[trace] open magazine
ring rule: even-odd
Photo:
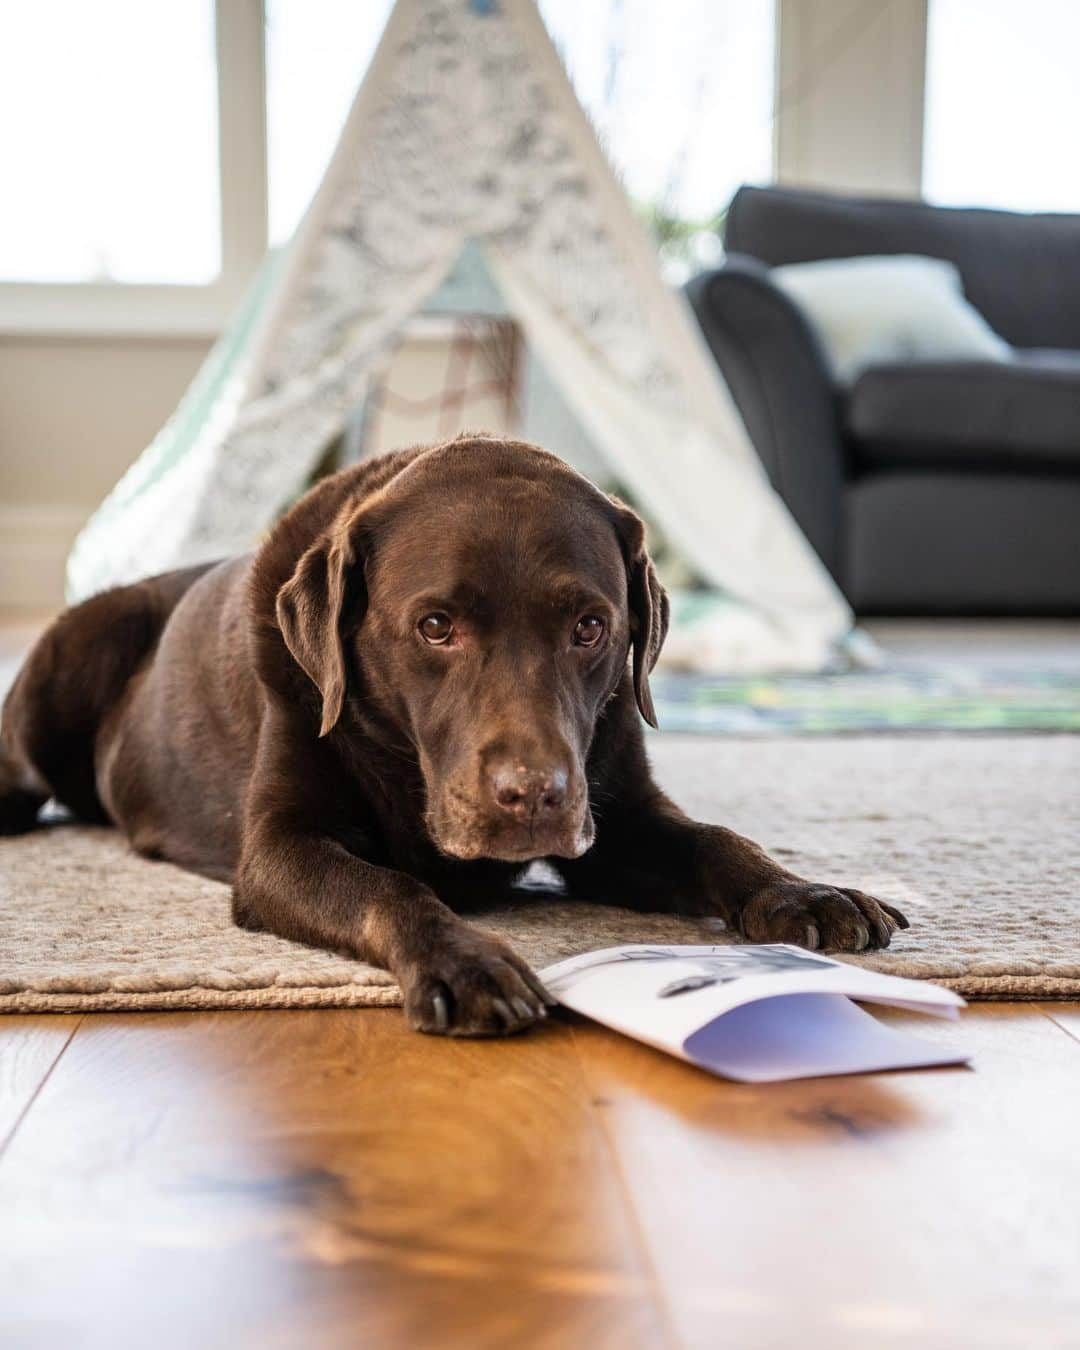
[[[634,945],[608,948],[569,958],[539,972],[546,986],[562,1004],[619,1031],[730,1079],[752,1082],[962,1063],[969,1058],[961,1048],[937,1046],[877,1020],[853,1001],[882,1003],[953,1018],[965,1000],[934,984],[885,975],[785,944],[761,945],[665,946]]]

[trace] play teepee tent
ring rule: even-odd
[[[618,479],[700,577],[733,600],[711,637],[712,662],[817,667],[850,627],[850,611],[765,477],[737,414],[681,303],[658,279],[655,255],[607,164],[531,0],[398,0],[320,188],[289,249],[269,259],[233,327],[215,348],[171,421],[107,499],[78,540],[68,566],[72,599],[153,572],[249,548],[308,480],[327,445],[366,396],[388,346],[444,280],[467,244],[480,247],[487,268],[551,380]]]

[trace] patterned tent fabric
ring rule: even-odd
[[[77,600],[109,585],[251,547],[306,482],[327,446],[368,391],[387,346],[444,279],[467,241],[475,241],[522,331],[606,462],[694,571],[732,601],[711,609],[709,641],[684,647],[708,651],[712,668],[820,668],[851,627],[851,612],[768,483],[731,401],[681,302],[659,280],[654,253],[605,160],[531,0],[398,0],[320,188],[289,249],[267,262],[232,329],[215,348],[174,417],[99,510],[78,540],[69,563],[69,596]]]

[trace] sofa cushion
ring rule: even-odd
[[[829,358],[834,379],[848,385],[868,366],[907,360],[1007,361],[1013,352],[965,298],[958,268],[943,260],[907,255],[822,260],[774,268],[771,279],[797,303],[817,329]]]
[[[1080,475],[933,472],[922,470],[868,475],[853,484],[847,498],[844,591],[857,612],[863,614],[1080,615]]]
[[[883,365],[869,368],[857,380],[846,403],[846,423],[856,459],[862,467],[930,466],[981,469],[995,467],[1034,470],[1067,467],[1080,472],[1080,351],[1025,351],[1006,363],[948,361]]]

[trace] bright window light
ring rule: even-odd
[[[269,180],[269,234],[271,245],[287,242],[315,192],[334,149],[357,90],[373,56],[394,0],[266,0],[267,117]]]
[[[639,204],[690,219],[709,220],[724,208],[740,182],[768,180],[772,171],[775,0],[540,0],[539,7],[580,98],[625,186]],[[267,65],[271,242],[280,244],[290,236],[318,184],[392,8],[391,0],[267,0]]]
[[[923,189],[927,199],[943,204],[989,206],[1032,211],[1080,211],[1080,64],[1080,2],[1068,0],[930,0]]]
[[[774,0],[589,0],[540,0],[540,9],[577,92],[629,194],[638,202],[688,220],[711,218],[724,208],[741,183],[767,181],[772,176],[775,21]]]
[[[0,183],[4,184],[0,219],[0,280],[55,282],[208,283],[220,270],[220,245],[214,0],[0,0]]]

